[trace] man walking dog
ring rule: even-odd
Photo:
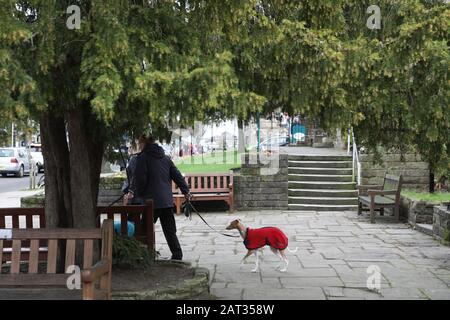
[[[173,206],[172,181],[174,181],[188,200],[192,198],[189,188],[180,172],[169,157],[165,155],[164,151],[155,141],[152,137],[141,137],[138,142],[145,144],[143,150],[137,157],[133,176],[131,180],[130,192],[126,198],[130,199],[134,197],[138,197],[144,200],[153,199],[154,205],[154,222],[160,219],[163,232],[171,252],[173,260],[182,260],[182,250],[176,234],[176,225],[173,210]]]

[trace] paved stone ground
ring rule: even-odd
[[[196,216],[190,221],[183,216],[177,216],[178,234],[184,250],[184,258],[196,265],[209,268],[211,272],[211,292],[220,299],[297,299],[443,299],[450,300],[450,248],[440,244],[431,237],[413,230],[406,224],[394,223],[388,215],[378,218],[376,224],[370,224],[367,216],[357,217],[356,212],[252,211],[254,212],[220,213],[208,213],[204,215],[209,223],[219,229],[224,229],[227,224],[235,218],[240,218],[244,224],[251,227],[276,226],[284,230],[290,240],[290,248],[298,247],[297,253],[289,253],[290,263],[288,272],[282,273],[274,270],[278,263],[277,258],[265,247],[260,272],[252,273],[254,258],[249,258],[249,263],[240,268],[240,261],[246,251],[241,239],[225,237],[213,232]],[[367,289],[367,268],[373,264],[379,267],[382,275],[380,293]],[[158,222],[156,236],[157,248],[163,256],[170,257],[170,253]]]
[[[4,192],[0,193],[0,208],[4,208],[19,207],[21,206],[21,198],[34,195],[34,194],[42,192],[42,189],[36,189],[38,190],[28,191],[18,191]]]

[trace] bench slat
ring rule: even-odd
[[[13,240],[12,248],[11,267],[11,268],[10,272],[14,274],[19,273],[20,271],[20,267],[21,247],[21,240]]]
[[[2,274],[0,278],[0,286],[17,286],[21,285],[32,286],[45,286],[66,285],[68,276],[67,274],[34,274],[19,273],[15,274]]]
[[[76,244],[75,240],[71,239],[68,239],[66,242],[66,249],[65,266],[65,270],[67,270],[69,266],[74,265],[75,261],[75,254]]]
[[[81,230],[73,229],[69,229],[58,228],[54,229],[15,229],[12,234],[12,239],[30,239],[28,240],[37,239],[94,239],[101,239],[101,234],[100,230],[96,229],[79,229]]]
[[[139,236],[142,235],[141,220],[140,216],[138,215],[134,215],[131,217],[134,223],[135,227],[135,235]]]
[[[13,215],[12,218],[12,228],[19,228],[19,216],[17,215]]]
[[[28,273],[33,274],[37,273],[38,271],[39,250],[39,240],[31,240],[30,248],[29,261],[29,266]]]
[[[11,287],[0,288],[0,300],[35,300],[37,296],[39,300],[51,300],[49,301],[62,300],[66,301],[69,300],[82,300],[82,290],[68,290],[66,286],[54,286],[42,288],[27,287],[27,286],[20,288],[9,288]]]
[[[121,235],[128,235],[128,221],[127,216],[123,215],[121,215],[120,218],[121,231]]]
[[[379,195],[375,196],[374,201],[375,205],[394,205],[396,200],[388,197],[378,196]],[[370,196],[360,196],[360,201],[366,204],[370,204],[371,200]]]
[[[91,239],[86,239],[88,240],[84,240],[84,251],[83,264],[83,268],[86,269],[91,268],[93,263],[93,240]]]
[[[25,227],[26,228],[32,229],[33,227],[33,216],[31,215],[26,215],[25,218],[26,222]]]
[[[56,239],[50,239],[48,242],[47,264],[47,274],[52,274],[56,273],[57,250],[58,244],[58,243]]]

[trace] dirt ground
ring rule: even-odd
[[[112,273],[112,291],[128,291],[151,290],[157,289],[161,287],[167,287],[172,285],[176,285],[183,282],[186,279],[191,279],[194,275],[194,270],[175,265],[154,263],[148,270],[128,270],[114,269]]]

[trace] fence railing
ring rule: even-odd
[[[361,166],[359,154],[356,142],[354,135],[353,128],[349,129],[348,128],[347,150],[347,154],[350,155],[350,149],[352,149],[352,181],[357,183],[359,186],[361,183]],[[352,148],[350,147],[352,144]]]

